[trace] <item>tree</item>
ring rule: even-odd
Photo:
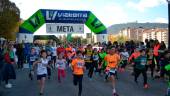
[[[0,0],[0,37],[3,37],[7,39],[14,40],[16,39],[16,32],[18,32],[20,23],[20,11],[15,4],[8,0]]]

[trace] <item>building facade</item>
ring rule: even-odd
[[[109,38],[109,41],[115,42],[112,40],[120,40],[118,39],[114,39],[118,37],[118,38],[122,37],[120,38],[126,38],[122,40],[125,40],[123,41],[128,40],[141,41],[145,41],[145,39],[151,39],[156,40],[156,39],[160,41],[158,42],[164,41],[167,45],[168,41],[168,24],[164,23],[127,23],[123,24],[117,24],[113,25],[108,28],[108,34],[110,34],[108,38]]]
[[[141,41],[145,41],[145,39],[151,39],[156,40],[156,38],[159,42],[164,41],[166,45],[167,43],[168,45],[168,28],[157,28],[153,29],[145,29],[143,32],[143,40]]]

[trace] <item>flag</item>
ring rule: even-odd
[[[72,34],[68,34],[67,37],[67,41],[70,42],[72,41]]]

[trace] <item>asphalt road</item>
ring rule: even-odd
[[[126,72],[118,74],[118,78],[116,86],[118,92],[120,96],[164,96],[166,92],[166,89],[167,85],[165,81],[161,80],[152,80],[150,77],[148,81],[150,88],[148,89],[143,89],[143,87],[142,82],[143,84],[142,78],[142,74],[140,77],[138,86],[133,80],[133,76],[131,76],[129,71],[126,71]],[[6,89],[4,88],[4,84],[3,82],[0,86],[0,96],[38,96],[38,88],[36,78],[32,81],[28,79],[28,70],[26,69],[22,70],[17,70],[17,79],[11,82],[13,85],[14,86],[10,89]],[[53,71],[52,77],[51,80],[46,80],[46,83],[44,96],[76,96],[77,92],[76,91],[76,87],[73,86],[72,79],[71,71],[67,70],[67,75],[66,77],[61,84],[57,82],[57,71]],[[85,73],[83,80],[83,95],[81,96],[112,96],[112,90],[110,82],[106,82],[104,81],[104,77],[101,77],[97,75],[94,75],[94,77],[92,81],[88,79],[86,74]]]

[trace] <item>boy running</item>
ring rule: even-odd
[[[116,72],[118,67],[119,59],[120,61],[120,57],[117,53],[116,55],[116,49],[114,48],[112,48],[109,53],[105,58],[105,59],[107,63],[106,72],[107,70],[108,76],[112,82],[113,94],[113,96],[119,96],[116,92],[115,83],[117,82],[115,80],[116,76]]]
[[[73,59],[71,69],[72,67],[73,75],[73,82],[76,87],[77,83],[79,85],[79,89],[78,96],[81,96],[82,92],[82,84],[83,76],[85,68],[85,64],[82,53],[80,52],[82,51],[77,51],[76,53],[76,57],[77,58]]]
[[[146,72],[147,57],[145,53],[145,50],[141,50],[140,53],[141,55],[137,58],[135,60],[135,66],[134,70],[135,74],[135,82],[138,83],[137,78],[138,80],[139,75],[142,73],[144,81],[143,84],[144,84],[144,88],[148,88],[147,77],[147,72],[146,74],[147,70]]]

